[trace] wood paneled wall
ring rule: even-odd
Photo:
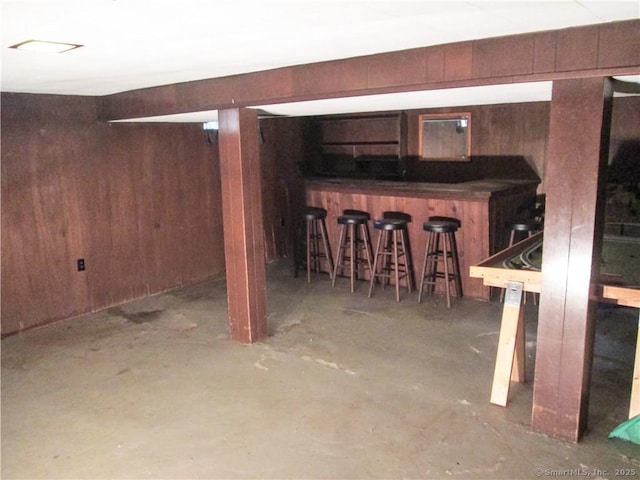
[[[265,247],[266,260],[270,262],[281,258],[294,258],[294,239],[296,226],[297,208],[304,203],[304,186],[301,181],[303,162],[305,157],[304,146],[305,130],[307,122],[305,118],[272,118],[260,120],[260,155],[262,174]]]
[[[510,178],[531,179],[537,177],[542,181],[539,190],[544,192],[544,175],[546,164],[546,144],[548,135],[549,115],[549,102],[532,102],[524,103],[460,107],[409,111],[408,116],[407,151],[409,158],[408,165],[409,173],[415,180],[442,182],[451,182],[466,181],[485,178]],[[471,112],[471,162],[439,162],[418,160],[418,143],[419,125],[418,115],[422,113],[449,113],[452,112]]]
[[[640,96],[614,98],[613,107],[611,133],[609,153],[609,181],[615,183],[640,183]]]
[[[455,183],[485,178],[540,179],[539,192],[545,192],[547,161],[546,151],[549,132],[550,102],[532,102],[526,103],[458,107],[452,108],[407,110],[406,156],[405,163],[407,171],[406,179],[412,181]],[[419,131],[419,115],[423,113],[452,113],[471,112],[472,138],[471,148],[472,158],[470,162],[419,161],[418,139]],[[629,162],[629,158],[640,152],[640,97],[617,97],[614,101],[610,163],[617,159]],[[306,158],[310,163],[313,159],[313,151],[320,149],[316,138],[314,143],[310,141]]]
[[[468,106],[452,108],[406,110],[406,127],[400,140],[406,155],[403,159],[404,180],[443,183],[454,183],[489,178],[543,180],[546,163],[546,144],[548,135],[549,115],[549,102],[531,102],[496,105]],[[471,158],[469,162],[447,161],[425,161],[420,159],[419,144],[420,124],[418,115],[425,114],[471,112]],[[318,135],[310,137],[307,160],[313,169],[314,152],[318,154],[323,148]],[[397,138],[396,128],[391,130],[378,132],[378,139]],[[336,167],[336,177],[341,175]],[[330,174],[326,169],[323,173]],[[541,184],[540,191],[545,187]]]
[[[209,144],[199,125],[107,124],[96,122],[96,99],[84,97],[12,94],[2,94],[2,334],[8,333],[115,305],[139,297],[200,280],[224,272],[217,144]],[[304,203],[304,189],[299,177],[305,152],[304,133],[307,123],[304,119],[275,118],[260,120],[266,256],[268,261],[293,256],[293,237],[297,208]],[[474,146],[494,155],[515,151],[540,168],[540,151],[547,138],[548,103],[514,106],[521,116],[507,106],[473,107]],[[611,152],[613,158],[622,146],[639,145],[637,127],[640,116],[640,99],[627,97],[614,100]],[[86,259],[86,272],[77,272],[76,259]],[[512,120],[519,125],[511,135],[505,129]]]
[[[217,145],[209,144],[200,125],[160,124],[105,124],[96,122],[96,100],[88,97],[12,94],[2,94],[2,334],[8,333],[112,306],[132,299],[201,280],[224,272],[224,259]],[[86,271],[78,272],[76,261],[85,258]]]

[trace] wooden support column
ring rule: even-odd
[[[541,297],[539,311],[532,419],[532,426],[534,430],[574,442],[578,441],[587,423],[594,331],[596,301],[591,293],[598,277],[604,219],[604,171],[606,167],[612,102],[611,80],[604,78],[586,78],[554,81],[551,106],[546,183],[546,205]]]
[[[219,111],[219,145],[223,208],[224,236],[229,321],[231,339],[244,343],[253,343],[266,337],[268,333],[266,311],[266,284],[262,209],[261,174],[259,156],[257,111],[249,109],[227,109]]]

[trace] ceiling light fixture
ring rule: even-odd
[[[11,46],[9,48],[34,52],[51,53],[61,53],[82,47],[84,45],[49,41],[35,40],[27,40]]]

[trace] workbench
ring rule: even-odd
[[[470,276],[483,279],[484,286],[506,288],[490,401],[495,405],[506,406],[511,382],[525,382],[525,322],[522,305],[526,292],[541,293],[543,231],[532,236],[490,257],[478,264],[470,267]],[[594,290],[595,300],[640,309],[640,289],[604,283],[599,283]],[[629,418],[640,414],[640,316],[639,319],[629,413]]]

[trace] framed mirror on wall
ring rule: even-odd
[[[428,114],[419,115],[419,145],[420,159],[427,161],[446,161],[465,162],[471,160],[471,114],[467,112],[462,113]]]

